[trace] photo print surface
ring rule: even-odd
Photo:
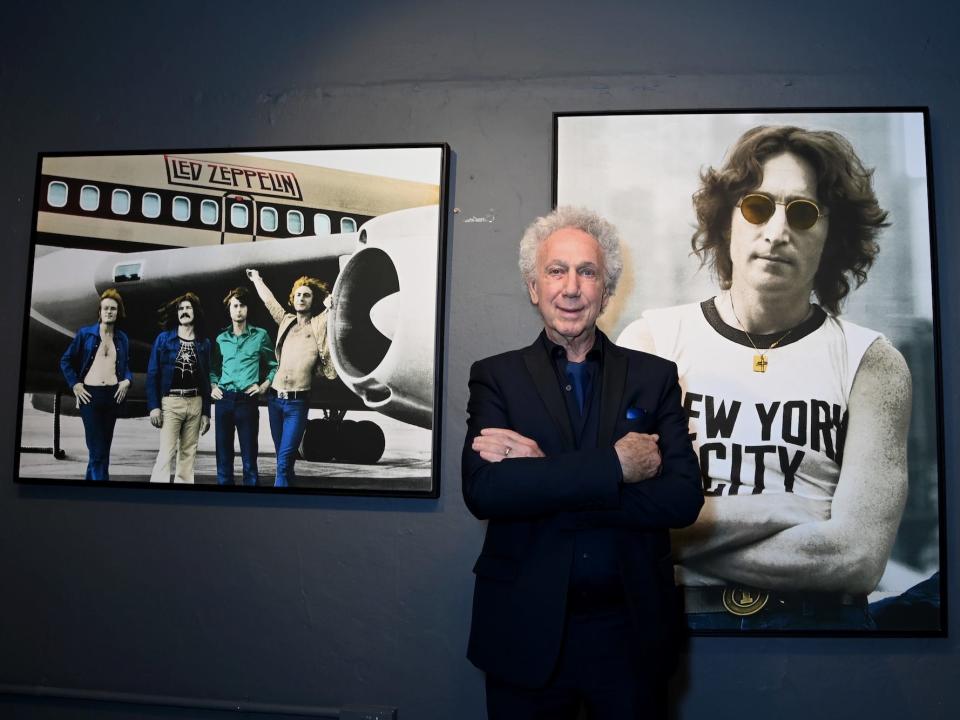
[[[23,345],[22,392],[17,478],[21,482],[66,482],[435,497],[438,493],[436,421],[440,374],[445,194],[449,151],[444,144],[408,146],[91,154],[44,154],[39,156],[28,312]]]
[[[617,343],[676,361],[693,443],[699,459],[706,503],[697,524],[673,536],[676,578],[684,594],[688,625],[697,633],[843,633],[938,634],[945,631],[942,611],[941,415],[931,186],[925,110],[669,112],[555,115],[555,204],[588,206],[617,225],[624,244],[624,276],[599,325]]]

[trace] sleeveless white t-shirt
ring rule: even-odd
[[[832,498],[839,478],[850,391],[862,357],[880,333],[831,316],[816,307],[813,316],[787,336],[777,347],[764,351],[768,365],[763,373],[753,371],[754,349],[743,332],[724,324],[711,301],[648,311],[643,314],[652,336],[656,354],[677,363],[691,438],[699,458],[705,495],[793,492],[804,497]],[[637,347],[635,323],[625,329],[616,342],[626,347]],[[751,336],[761,348],[776,338]]]

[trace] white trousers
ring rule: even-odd
[[[192,397],[182,397],[169,396],[161,398],[162,422],[160,444],[157,458],[151,474],[150,482],[170,482],[171,465],[175,464],[176,469],[174,483],[193,483],[195,458],[198,445],[202,407],[202,398],[198,396]]]

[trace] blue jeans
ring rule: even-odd
[[[112,440],[119,406],[114,397],[118,386],[83,386],[92,397],[90,402],[79,405],[79,410],[83,423],[89,458],[85,476],[85,480],[102,481],[109,481],[109,459]]]
[[[686,615],[687,625],[692,630],[757,630],[778,631],[811,630],[815,631],[838,630],[874,630],[876,627],[866,607],[853,605],[838,605],[834,607],[815,606],[804,603],[802,608],[787,610],[780,610],[768,607],[753,615],[740,617],[727,612],[691,613]]]
[[[299,446],[305,430],[309,407],[307,399],[282,399],[271,393],[268,402],[268,409],[271,432],[276,450],[276,474],[275,487],[288,487],[295,483],[294,465],[296,460]]]
[[[243,485],[256,487],[258,479],[257,457],[258,453],[259,409],[256,396],[252,398],[242,392],[224,391],[222,399],[215,401],[215,434],[218,484],[223,485],[234,484],[234,433],[235,429],[239,442],[243,473]]]

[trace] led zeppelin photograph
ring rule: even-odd
[[[204,152],[41,154],[38,163],[30,290],[21,375],[22,400],[17,475],[20,482],[119,483],[158,487],[317,492],[435,497],[439,493],[434,422],[439,391],[444,256],[443,225],[448,152],[445,145]]]
[[[942,453],[941,403],[933,217],[926,110],[888,110],[577,113],[555,115],[554,204],[590,207],[617,226],[625,244],[623,279],[599,324],[618,344],[662,356],[676,363],[692,440],[698,456],[705,504],[695,524],[672,533],[672,552],[688,625],[695,634],[943,634]]]

